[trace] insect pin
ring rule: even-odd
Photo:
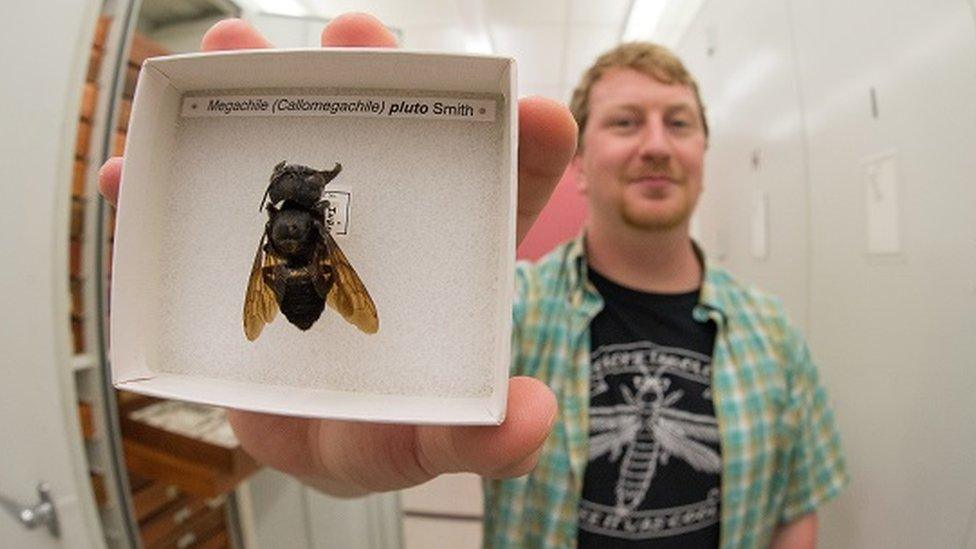
[[[377,333],[378,319],[375,305],[361,280],[331,234],[325,217],[330,205],[322,196],[323,188],[342,171],[338,162],[332,170],[318,170],[299,164],[288,165],[283,161],[274,167],[269,184],[260,206],[268,215],[251,270],[244,299],[243,318],[244,333],[248,340],[256,341],[265,326],[274,319],[279,308],[288,320],[302,330],[307,330],[320,318],[326,303],[347,321],[366,333]]]

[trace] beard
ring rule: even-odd
[[[640,197],[636,199],[624,199],[620,207],[621,218],[628,227],[641,230],[659,232],[673,229],[688,223],[693,213],[698,198],[689,194],[687,187],[670,189],[670,196],[664,197]]]
[[[640,172],[627,179],[635,179],[654,175],[668,177],[673,183],[664,188],[641,189],[632,187],[629,182],[623,190],[621,209],[621,217],[626,225],[631,228],[655,232],[669,230],[679,227],[689,221],[694,211],[698,196],[696,191],[699,187],[691,184],[683,170],[671,163],[669,157],[650,160]]]

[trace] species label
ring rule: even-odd
[[[325,117],[352,116],[376,118],[419,118],[433,120],[460,120],[482,122],[494,122],[496,114],[496,101],[489,99],[480,99],[429,97],[292,95],[205,95],[183,97],[181,112],[182,117],[252,117],[256,116],[279,117]]]

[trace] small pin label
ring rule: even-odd
[[[325,212],[325,220],[331,234],[336,235],[346,235],[348,231],[349,212],[351,193],[347,191],[325,191],[322,196],[323,200],[327,200],[329,204]]]

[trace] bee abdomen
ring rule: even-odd
[[[325,300],[319,296],[311,279],[301,281],[294,281],[288,285],[279,305],[282,312],[291,323],[303,330],[307,330],[317,321],[324,309]]]

